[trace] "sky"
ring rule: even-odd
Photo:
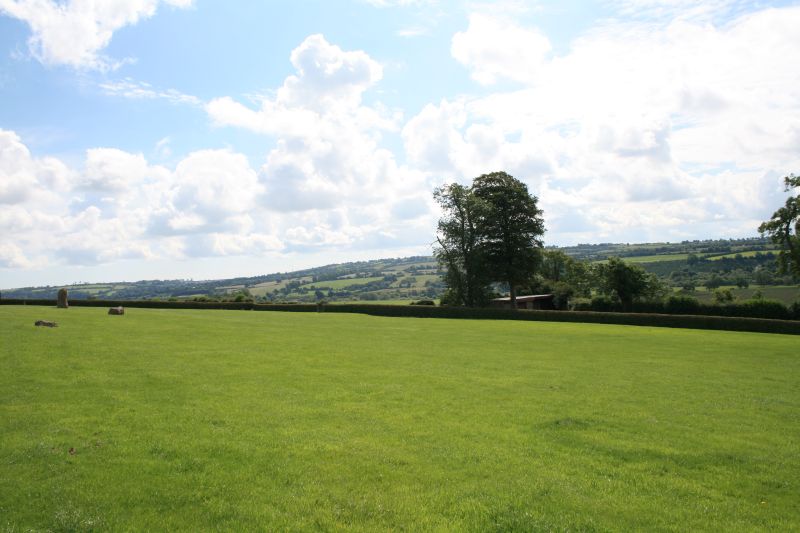
[[[205,279],[255,275],[348,261],[430,254],[439,211],[431,196],[435,187],[502,170],[525,182],[544,211],[547,245],[610,242],[660,242],[757,236],[757,226],[785,201],[781,177],[800,169],[800,2],[659,0],[514,1],[432,0],[272,1],[250,0],[0,0],[0,288],[146,279]]]

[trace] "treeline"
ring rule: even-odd
[[[581,244],[557,248],[574,258],[593,261],[604,260],[609,257],[632,258],[655,255],[680,254],[692,254],[703,256],[732,254],[745,251],[760,251],[765,252],[774,250],[775,246],[770,239],[763,237],[748,237],[750,238],[724,239],[688,240],[675,243],[649,243],[629,244],[613,243]]]
[[[782,251],[776,256],[771,251],[758,252],[749,257],[740,254],[729,257],[719,257],[733,249],[730,243],[710,242],[703,245],[704,254],[718,254],[714,257],[691,253],[676,271],[676,262],[650,263],[648,269],[615,256],[599,262],[575,259],[562,250],[542,248],[544,225],[536,197],[529,194],[525,185],[506,173],[500,172],[478,176],[469,187],[454,183],[435,190],[434,197],[444,212],[438,224],[436,256],[445,272],[446,290],[442,298],[443,306],[486,307],[492,298],[508,292],[512,309],[518,294],[554,294],[554,307],[559,310],[587,310],[607,312],[636,312],[797,319],[800,302],[788,307],[781,302],[766,300],[757,293],[752,300],[736,302],[732,292],[721,288],[725,284],[747,287],[752,280],[761,284],[790,281],[796,278],[796,270],[788,267]],[[700,283],[714,291],[714,303],[703,303],[690,296],[676,296],[673,289],[676,285],[685,291],[693,291]],[[649,246],[642,249],[642,255],[652,255],[663,248]],[[761,240],[760,245],[766,248],[768,241]]]

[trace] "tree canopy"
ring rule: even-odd
[[[434,197],[444,213],[438,224],[436,255],[446,272],[445,277],[448,289],[444,300],[454,304],[471,306],[482,305],[488,300],[490,282],[506,282],[511,292],[512,307],[516,303],[516,287],[532,279],[540,262],[544,225],[535,195],[530,195],[525,184],[504,172],[497,172],[478,176],[470,187],[454,183],[435,190]]]
[[[610,257],[606,263],[597,265],[598,278],[602,292],[614,296],[619,299],[626,311],[630,310],[634,301],[645,298],[657,296],[663,291],[662,285],[654,275],[647,272],[640,266],[628,263],[617,257]]]
[[[477,177],[473,182],[473,194],[482,201],[480,227],[484,237],[483,245],[490,274],[494,281],[502,281],[508,284],[512,308],[516,307],[516,288],[532,278],[541,262],[542,236],[546,233],[541,211],[537,206],[538,198],[530,194],[525,184],[504,172],[495,172]]]
[[[434,198],[445,213],[438,223],[437,241],[438,245],[434,249],[434,254],[444,268],[447,290],[441,301],[455,305],[476,306],[484,305],[488,299],[488,285],[489,281],[485,253],[482,246],[483,236],[479,226],[481,206],[480,200],[475,197],[469,187],[453,183],[434,190]]]
[[[796,278],[800,278],[800,194],[787,198],[784,206],[775,211],[770,220],[760,224],[759,233],[769,235],[773,243],[777,244],[781,250],[778,257],[779,266],[782,273],[788,273]],[[800,176],[790,175],[784,178],[785,188],[787,192],[800,187]]]

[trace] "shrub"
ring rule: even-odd
[[[800,302],[795,303],[791,309],[776,301],[766,300],[751,300],[743,302],[721,306],[700,303],[696,314],[673,315],[654,312],[658,305],[665,306],[659,302],[643,302],[636,305],[651,310],[643,313],[571,311],[517,310],[508,309],[424,306],[405,306],[362,304],[344,304],[325,307],[325,312],[363,313],[380,316],[435,318],[498,319],[564,322],[579,322],[727,330],[793,334],[800,335],[800,321],[786,320],[793,317],[800,319]],[[248,302],[237,303],[233,302],[150,301],[144,300],[132,301],[76,300],[75,306],[108,307],[195,309],[214,309],[307,312],[317,312],[318,304],[255,304]],[[55,300],[2,299],[0,304],[11,305],[38,305],[55,306]],[[762,318],[748,318],[756,315]],[[728,316],[717,316],[723,313]]]
[[[593,311],[606,312],[617,311],[621,310],[621,306],[618,301],[606,295],[599,295],[592,298],[590,308]]]
[[[717,288],[714,292],[714,301],[719,304],[724,304],[732,302],[736,299],[735,298],[731,289],[727,289]]]
[[[671,314],[698,314],[701,306],[699,301],[695,297],[680,295],[673,295],[668,297],[664,305],[664,312]]]
[[[741,313],[737,313],[737,316],[742,316],[758,318],[785,319],[797,318],[794,312],[779,301],[765,299],[753,299],[744,301],[737,304],[736,307],[741,309]]]
[[[433,300],[427,299],[423,299],[416,301],[412,301],[410,305],[420,305],[431,306],[435,306],[435,302]]]

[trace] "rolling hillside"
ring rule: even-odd
[[[335,264],[297,271],[273,273],[261,276],[214,280],[154,280],[71,285],[67,287],[72,299],[177,299],[252,298],[261,302],[312,302],[324,299],[331,302],[372,301],[401,303],[424,298],[437,299],[445,288],[438,265],[432,256],[417,256]],[[743,286],[744,291],[756,287],[788,286],[788,290],[770,291],[770,295],[788,303],[796,299],[793,281],[777,273],[774,247],[768,240],[759,238],[726,240],[687,241],[680,243],[604,244],[586,244],[557,248],[575,259],[598,263],[614,255],[640,265],[676,289],[691,287],[702,300],[702,290],[709,281],[719,282],[719,286]],[[9,298],[55,298],[59,286],[2,289],[2,296]]]

